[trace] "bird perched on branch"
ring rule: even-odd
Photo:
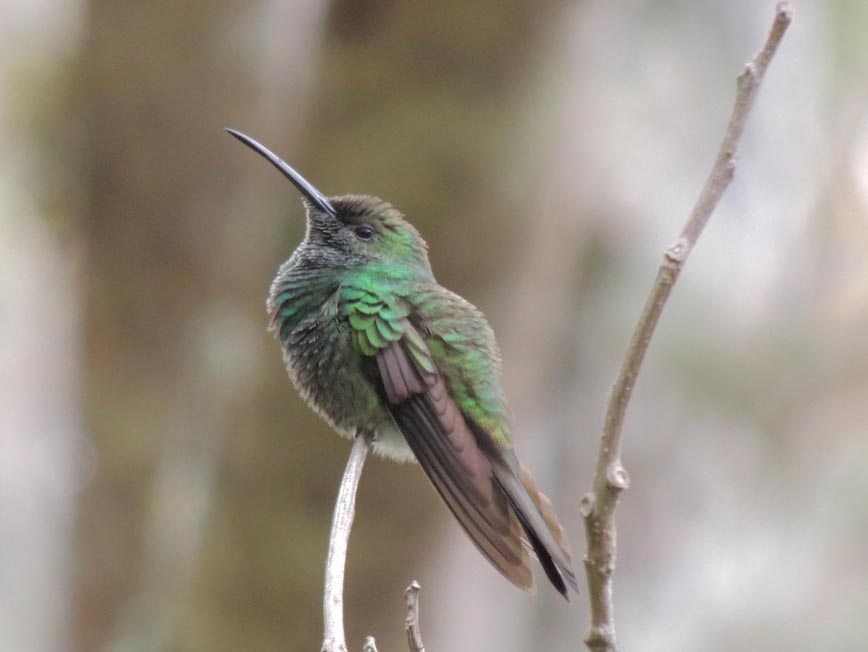
[[[271,286],[267,304],[272,330],[280,342],[290,377],[303,398],[342,436],[369,436],[374,452],[398,460],[416,459],[462,528],[481,552],[510,582],[526,590],[534,589],[529,550],[535,553],[552,585],[569,600],[568,588],[579,592],[566,538],[551,503],[513,452],[510,426],[501,386],[500,355],[493,333],[481,312],[470,303],[438,284],[431,271],[425,240],[397,209],[379,198],[361,195],[326,197],[296,171],[257,141],[229,128],[227,132],[269,160],[303,194],[307,223],[304,240],[280,269]]]

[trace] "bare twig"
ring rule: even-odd
[[[326,565],[324,599],[324,637],[321,652],[347,652],[344,629],[343,614],[343,591],[345,566],[349,536],[354,516],[357,489],[369,447],[368,437],[361,434],[356,436],[342,479],[334,511]],[[369,639],[365,644],[375,651],[373,639]]]
[[[734,174],[738,147],[746,120],[767,67],[791,20],[791,12],[787,2],[778,2],[774,21],[764,46],[738,77],[735,103],[716,161],[694,208],[678,238],[666,251],[655,281],[631,339],[622,365],[608,401],[592,491],[582,498],[581,509],[586,531],[587,553],[584,561],[589,591],[591,624],[585,643],[592,652],[616,652],[616,642],[612,596],[612,582],[616,553],[616,533],[614,514],[620,493],[629,486],[629,477],[621,462],[622,426],[628,403],[648,345],[666,301],[686,259]]]
[[[422,641],[419,624],[419,595],[421,588],[419,584],[414,580],[408,587],[405,592],[405,597],[407,609],[407,614],[405,623],[408,645],[410,652],[426,652]]]

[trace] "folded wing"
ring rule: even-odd
[[[566,539],[549,500],[538,489],[530,474],[519,464],[511,450],[496,446],[484,430],[464,414],[450,394],[444,376],[439,370],[424,339],[410,322],[406,306],[388,305],[372,293],[357,290],[347,314],[360,351],[376,361],[371,366],[372,380],[377,384],[392,416],[430,481],[477,548],[512,583],[526,590],[533,590],[534,582],[530,567],[529,547],[534,551],[552,584],[568,599],[568,585],[578,592]]]

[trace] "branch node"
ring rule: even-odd
[[[741,74],[737,78],[737,86],[740,91],[744,92],[757,84],[759,79],[755,64],[752,60],[745,65]]]
[[[685,259],[689,251],[689,243],[686,237],[679,237],[674,243],[667,248],[664,254],[667,260],[678,265]]]
[[[607,474],[607,484],[615,491],[620,492],[629,488],[630,480],[626,470],[618,461],[615,464],[609,467]]]
[[[339,642],[333,637],[328,637],[324,639],[322,646],[321,652],[348,652],[347,648],[344,642]]]
[[[615,652],[614,632],[610,628],[603,626],[593,626],[585,639],[585,643],[591,652]]]
[[[776,23],[780,23],[780,28],[784,28],[789,25],[792,19],[792,11],[787,0],[782,0],[776,4]]]
[[[583,519],[587,519],[592,515],[596,501],[594,492],[589,492],[583,495],[579,503],[579,513]]]

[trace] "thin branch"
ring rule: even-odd
[[[607,406],[592,491],[582,498],[581,509],[586,533],[587,553],[584,561],[589,591],[591,623],[585,642],[591,652],[616,652],[616,642],[612,596],[612,578],[616,555],[616,532],[614,515],[620,493],[629,486],[629,477],[621,462],[622,425],[635,382],[655,327],[673,286],[689,254],[735,172],[737,151],[746,120],[767,67],[791,20],[792,14],[787,2],[778,2],[773,24],[764,46],[738,77],[735,103],[717,158],[696,204],[678,238],[665,252],[663,261],[630,342]]]
[[[405,624],[405,628],[410,652],[426,652],[421,637],[419,622],[419,595],[421,588],[419,584],[414,580],[408,587],[405,592],[405,598],[407,609],[407,614]]]
[[[357,489],[369,447],[368,437],[361,434],[355,438],[341,482],[334,512],[330,536],[325,575],[324,606],[324,637],[321,652],[347,652],[344,629],[343,614],[343,589],[348,540],[354,516]],[[376,650],[372,638],[366,643]]]

